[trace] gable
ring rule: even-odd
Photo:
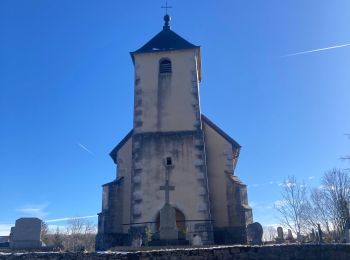
[[[232,148],[236,149],[240,149],[241,147],[237,142],[226,133],[210,120],[205,116],[202,114],[201,113],[201,118],[203,123],[205,123],[215,130],[219,135],[220,135],[232,145]]]
[[[133,129],[131,130],[130,130],[128,134],[120,141],[110,153],[111,154],[109,154],[112,159],[116,165],[117,162],[116,161],[117,154],[119,150],[123,147],[126,142],[127,144],[127,141],[131,138],[133,133]]]

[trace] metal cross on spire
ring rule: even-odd
[[[165,6],[161,6],[162,9],[163,7],[166,11],[166,16],[168,13],[167,14],[168,9],[171,9],[172,7],[173,6],[168,6],[167,1]]]

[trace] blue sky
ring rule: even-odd
[[[137,49],[161,30],[164,11],[160,7],[165,1],[131,1],[63,0],[59,1],[39,0],[33,1],[1,0],[0,8],[0,234],[4,234],[15,219],[24,216],[38,216],[46,220],[88,216],[90,220],[96,221],[95,215],[101,209],[101,185],[115,178],[115,167],[108,154],[132,127],[133,89],[133,67],[129,52]],[[202,46],[203,78],[201,86],[201,106],[204,113],[243,146],[236,173],[248,186],[248,193],[255,220],[265,225],[278,223],[273,203],[279,199],[279,183],[292,173],[300,180],[304,179],[309,186],[317,186],[324,171],[334,167],[347,168],[349,164],[338,159],[343,155],[350,154],[350,141],[344,134],[350,132],[350,46],[290,56],[296,53],[350,44],[350,1],[288,0],[248,1],[244,0],[198,1],[170,1],[173,30],[191,42]]]

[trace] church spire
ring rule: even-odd
[[[147,52],[164,51],[186,49],[199,48],[199,46],[194,45],[181,37],[171,30],[170,24],[171,18],[168,13],[168,9],[173,8],[166,3],[166,6],[161,6],[161,8],[165,9],[165,14],[163,18],[164,20],[163,30],[162,30],[155,36],[140,48],[137,50],[131,53],[132,58],[134,61],[134,54],[139,53]]]
[[[170,5],[169,7],[166,1],[166,5],[161,7],[162,9],[163,7],[166,11],[166,13],[164,17],[164,23],[163,30],[170,30],[170,24],[169,26],[171,18],[168,14],[168,9],[172,8]]]
[[[163,30],[170,30],[170,22],[171,18],[167,13],[164,17],[164,23]]]

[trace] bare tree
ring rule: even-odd
[[[334,169],[325,173],[322,179],[323,191],[323,196],[325,196],[330,213],[330,220],[332,223],[332,227],[334,234],[335,239],[338,240],[341,238],[346,228],[349,228],[349,207],[348,205],[350,197],[350,176],[346,171],[338,169]]]
[[[297,183],[296,179],[293,176],[284,181],[281,192],[282,200],[278,203],[274,205],[281,215],[281,224],[286,227],[291,229],[296,234],[304,234],[308,232],[313,228],[317,231],[317,225],[320,224],[324,233],[324,238],[328,241],[340,241],[343,237],[345,230],[350,228],[350,214],[349,210],[350,204],[350,171],[338,169],[335,169],[325,172],[321,181],[322,185],[318,188],[310,191],[310,199],[308,200],[306,187]]]
[[[77,252],[75,251],[83,251],[85,250],[90,251],[94,250],[96,230],[96,226],[87,221],[83,219],[79,218],[75,218],[69,221],[66,230],[66,234],[64,238],[63,243],[65,250]]]
[[[42,221],[41,228],[41,239],[46,246],[49,242],[49,233],[48,235],[49,231],[48,226],[46,222]]]
[[[266,241],[275,241],[275,240],[277,236],[277,231],[275,227],[271,226],[264,226],[263,229],[263,240]]]
[[[305,219],[310,232],[313,227],[314,231],[318,229],[318,225],[319,223],[323,232],[323,236],[324,240],[330,242],[334,239],[333,228],[332,215],[333,213],[331,204],[332,204],[322,186],[319,188],[315,188],[310,191],[310,200],[308,203]]]
[[[331,213],[330,203],[331,203],[326,194],[325,190],[322,188],[314,188],[311,192],[310,196],[311,204],[312,204],[310,208],[308,220],[310,225],[314,227],[315,229],[317,228],[317,224],[320,224],[323,230],[324,230],[328,233],[330,233],[331,229],[331,218],[330,218],[332,211]]]
[[[88,221],[85,221],[84,228],[83,238],[83,242],[84,246],[87,251],[93,251],[95,248],[95,242],[96,232],[97,230],[95,225]]]
[[[59,227],[57,227],[55,232],[52,237],[52,245],[53,247],[58,249],[62,249],[64,248],[63,244],[64,238],[63,234],[61,233]]]
[[[307,190],[305,184],[299,184],[294,176],[289,176],[283,183],[281,191],[282,201],[281,199],[280,203],[275,204],[275,208],[281,215],[281,224],[286,227],[292,230],[296,234],[300,234],[305,233],[306,230],[305,227],[307,223],[306,219],[309,208],[309,204],[307,198]]]

